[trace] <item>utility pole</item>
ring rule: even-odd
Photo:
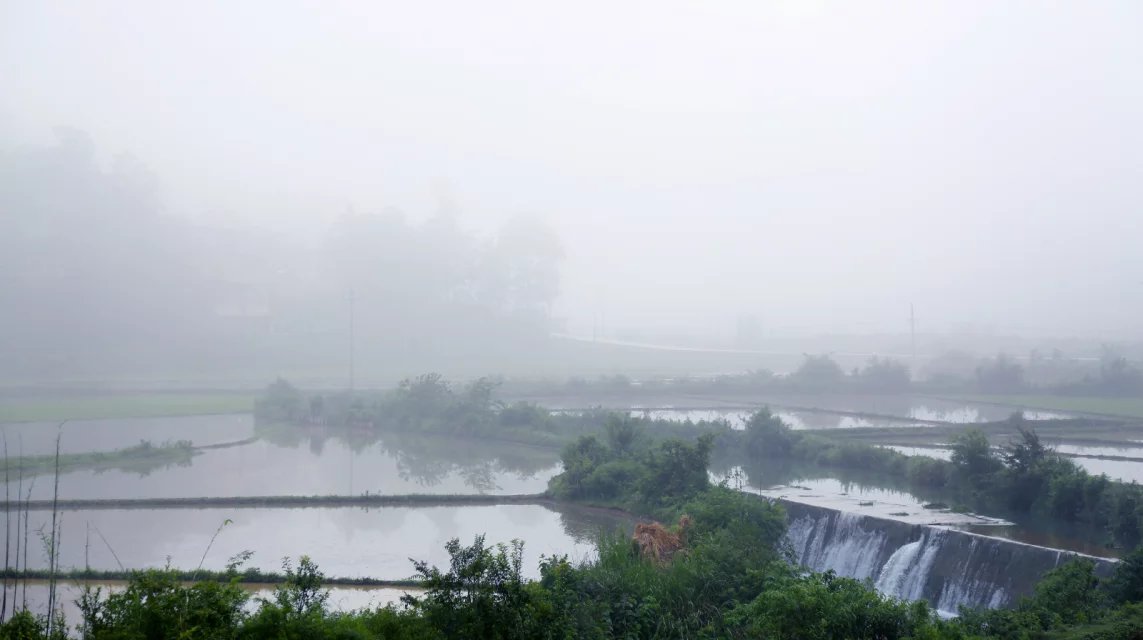
[[[349,293],[349,390],[353,391],[355,387],[355,295],[354,290],[352,287]]]
[[[913,303],[910,303],[910,323],[911,345],[911,373],[914,378],[916,375],[917,358],[916,343],[916,323],[915,312]]]

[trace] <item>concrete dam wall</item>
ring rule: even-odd
[[[1075,557],[1092,558],[1100,575],[1109,575],[1114,571],[1115,561],[956,530],[909,523],[820,507],[787,500],[780,500],[788,514],[788,540],[798,563],[819,573],[831,570],[842,576],[871,581],[880,593],[902,599],[927,601],[943,614],[956,614],[960,606],[996,608],[1014,604],[1020,597],[1032,594],[1034,586],[1044,573]]]

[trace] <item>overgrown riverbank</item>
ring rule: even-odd
[[[144,472],[165,466],[189,464],[198,451],[191,441],[168,442],[157,445],[145,440],[136,445],[116,450],[61,454],[57,457],[53,455],[19,456],[6,458],[6,470],[11,479],[52,473],[58,468],[60,472],[73,471],[79,469],[106,470],[115,469],[127,471]]]

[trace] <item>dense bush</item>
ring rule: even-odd
[[[836,576],[831,573],[807,576],[782,576],[774,580],[753,600],[732,610],[728,615],[728,626],[735,631],[734,636],[783,640],[826,640],[846,638],[874,638],[881,640],[922,637],[937,633],[941,625],[925,602],[906,603],[883,597],[861,582]]]
[[[562,454],[563,472],[550,481],[549,492],[556,497],[614,503],[645,512],[652,512],[671,505],[678,505],[709,488],[708,468],[715,435],[706,433],[694,442],[672,439],[656,442],[646,436],[641,426],[633,419],[616,417],[608,421],[606,444],[594,436],[583,436],[565,447]]]

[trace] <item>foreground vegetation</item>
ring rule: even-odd
[[[547,557],[541,561],[539,581],[524,578],[521,542],[489,546],[481,536],[465,546],[455,539],[446,545],[451,559],[445,568],[414,562],[422,594],[405,596],[403,605],[351,612],[331,611],[321,571],[307,558],[285,568],[274,596],[254,601],[241,584],[240,557],[224,575],[206,574],[190,584],[175,570],[134,573],[125,590],[109,593],[88,589],[78,600],[82,618],[74,628],[81,636],[96,639],[360,638],[397,639],[493,638],[726,638],[839,639],[1096,638],[1128,640],[1143,626],[1143,551],[1132,555],[1109,581],[1100,580],[1085,561],[1065,565],[1044,577],[1034,596],[1005,611],[962,611],[959,619],[943,620],[924,602],[903,602],[881,596],[867,584],[829,574],[807,574],[788,563],[783,549],[784,513],[779,505],[723,486],[711,486],[706,474],[713,436],[691,442],[648,439],[632,420],[611,420],[603,438],[584,436],[564,448],[565,473],[552,481],[552,493],[581,501],[617,503],[679,525],[640,524],[634,539],[614,535],[601,538],[597,560],[576,566],[563,557]],[[0,638],[60,638],[68,624],[22,612],[0,625]]]

